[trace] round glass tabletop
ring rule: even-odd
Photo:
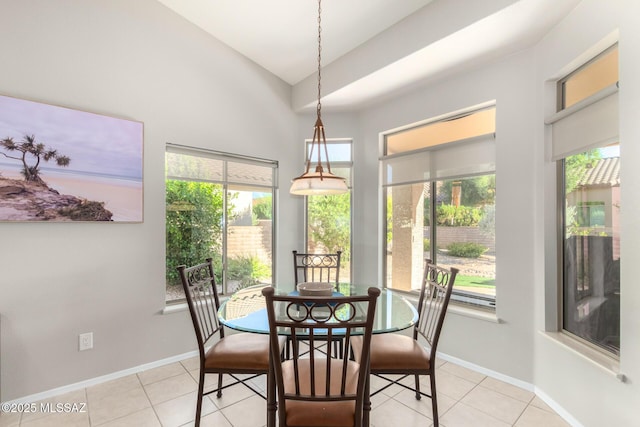
[[[239,290],[229,297],[221,306],[218,312],[218,316],[222,324],[232,329],[248,332],[268,334],[269,330],[265,301],[261,291],[264,285],[258,285]],[[373,333],[383,333],[399,331],[413,326],[419,317],[412,303],[399,293],[386,289],[382,289],[376,305],[376,310]],[[338,291],[344,295],[366,295],[368,286],[348,284],[340,284]],[[276,293],[286,295],[294,291],[293,285],[276,286]]]

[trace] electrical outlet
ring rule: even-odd
[[[87,332],[89,333],[84,333],[79,335],[79,351],[81,351],[88,350],[93,348],[93,333],[91,332]]]

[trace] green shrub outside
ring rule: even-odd
[[[424,238],[423,243],[423,251],[425,252],[429,252],[430,250],[430,239],[426,238]]]
[[[455,242],[447,245],[448,254],[452,256],[468,258],[477,258],[481,256],[488,248],[476,243],[470,242]]]
[[[271,268],[267,265],[261,262],[256,256],[245,255],[228,259],[227,271],[229,280],[236,280],[240,282],[240,288],[258,284],[258,280],[262,278],[266,278],[271,276]]]
[[[184,181],[180,180],[166,180],[166,203],[167,207],[166,222],[166,276],[168,285],[180,286],[181,282],[176,267],[180,265],[192,266],[202,262],[210,256],[219,264],[221,250],[222,232],[221,226],[223,213],[223,187],[216,184]],[[216,268],[216,280],[222,280],[219,276],[219,268]],[[230,213],[233,205],[228,207]]]
[[[261,199],[260,199],[254,204],[252,209],[253,213],[258,220],[268,220],[272,219],[272,197],[266,197]]]
[[[464,206],[457,207],[453,205],[438,205],[436,212],[436,224],[442,226],[477,226],[481,220],[483,212],[481,208]]]

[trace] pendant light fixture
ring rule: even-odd
[[[348,189],[344,178],[334,175],[331,171],[324,128],[321,118],[321,5],[321,0],[318,0],[318,85],[317,118],[314,127],[313,139],[306,164],[306,172],[292,180],[292,184],[290,189],[290,193],[296,195],[329,195],[346,193]],[[310,171],[314,155],[318,156],[314,171]],[[323,149],[326,161],[326,169],[322,163],[322,156],[321,149]]]

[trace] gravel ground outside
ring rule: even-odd
[[[445,253],[438,252],[437,257],[437,263],[442,266],[453,267],[460,269],[460,274],[470,276],[474,276],[490,278],[495,278],[495,255],[484,254],[477,259],[469,258],[454,257],[450,256]]]

